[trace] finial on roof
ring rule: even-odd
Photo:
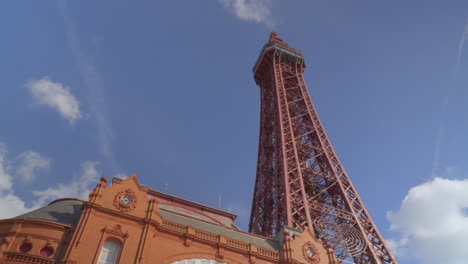
[[[279,42],[283,43],[284,42],[283,39],[282,39],[278,37],[276,32],[272,31],[270,34],[269,42]]]

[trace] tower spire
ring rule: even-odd
[[[278,37],[276,32],[272,31],[270,34],[269,42],[276,42],[283,43],[284,41],[284,40]]]
[[[254,78],[261,90],[261,121],[256,180],[249,228],[251,232],[266,236],[275,235],[284,225],[303,230],[306,226],[311,227],[317,237],[325,241],[333,247],[338,259],[358,264],[397,264],[396,260],[377,229],[339,160],[325,132],[311,99],[302,74],[305,68],[304,58],[300,51],[292,48],[273,32],[263,48],[254,68]]]

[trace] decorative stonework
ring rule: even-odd
[[[117,194],[114,199],[114,203],[113,203],[116,208],[123,212],[127,212],[131,211],[136,208],[137,199],[134,192],[130,189],[125,190],[118,193]]]
[[[119,233],[123,233],[121,227],[121,225],[117,224],[112,226],[112,230]]]
[[[306,242],[303,246],[302,249],[304,258],[311,264],[318,264],[320,261],[320,256],[319,258],[318,252],[314,245],[310,242]]]
[[[226,264],[224,263],[218,262],[214,260],[200,259],[189,259],[185,260],[177,261],[173,263],[171,264]]]
[[[47,264],[51,264],[55,263],[54,261],[47,258],[19,253],[13,252],[5,252],[2,261],[2,263],[28,263]]]
[[[128,232],[123,233],[121,226],[117,224],[115,225],[107,226],[104,228],[102,230],[103,233],[107,233],[107,237],[109,234],[113,235],[114,238],[119,237],[123,239],[121,242],[124,242],[126,238],[128,238],[129,235]]]
[[[4,238],[0,240],[0,251],[5,250],[6,250],[9,245],[10,245],[11,239],[10,237],[4,237]]]
[[[256,246],[250,246],[250,244],[242,241],[229,238],[219,235],[176,223],[165,220],[163,220],[160,227],[162,231],[170,232],[188,237],[189,236],[193,240],[203,241],[203,242],[212,244],[213,245],[222,245],[229,249],[233,249],[239,252],[249,253],[250,255],[254,255],[263,259],[267,259],[274,260],[273,264],[274,263],[278,263],[279,257],[279,251]],[[175,260],[164,262],[165,263],[173,262]],[[172,264],[181,264],[176,262]],[[210,264],[209,262],[206,264]]]

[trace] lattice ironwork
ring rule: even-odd
[[[313,228],[317,236],[333,246],[338,258],[360,264],[398,264],[369,215],[333,149],[318,116],[311,99],[302,74],[305,68],[302,52],[291,48],[273,32],[264,47],[254,68],[254,79],[261,89],[261,121],[257,173],[250,223],[249,228],[251,232],[266,236],[274,236],[285,225],[299,229],[309,226]]]

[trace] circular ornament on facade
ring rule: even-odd
[[[118,209],[123,212],[127,212],[131,211],[136,208],[136,204],[137,200],[134,192],[130,189],[126,189],[126,190],[119,192],[115,197],[114,202],[114,206]]]
[[[123,197],[122,195],[121,202],[127,205],[131,203],[132,201],[132,200],[131,196],[127,195],[124,195]]]
[[[315,247],[311,242],[308,242],[304,244],[302,248],[304,258],[310,263],[313,264],[317,264],[321,261],[320,260],[317,249]]]

